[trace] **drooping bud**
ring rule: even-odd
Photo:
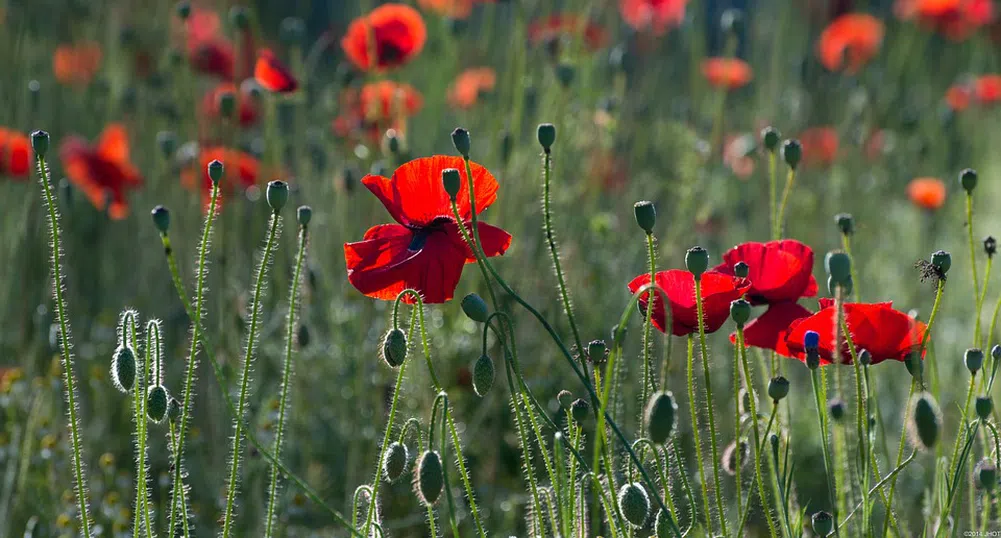
[[[176,398],[171,397],[168,402],[168,406],[167,415],[169,421],[175,422],[180,419],[182,407],[180,400],[179,402]]]
[[[667,538],[673,535],[672,532],[674,523],[669,513],[668,513],[663,510],[659,510],[656,517],[655,528],[655,534],[656,538]]]
[[[214,184],[218,184],[222,179],[224,170],[224,166],[222,162],[217,160],[214,160],[209,163],[207,167],[208,175],[210,179]]]
[[[444,478],[442,461],[438,453],[434,451],[425,451],[419,460],[417,470],[417,491],[420,499],[425,505],[430,506],[436,503],[442,491]]]
[[[975,403],[975,408],[977,416],[982,420],[987,420],[993,412],[993,408],[992,399],[988,396],[977,396]]]
[[[949,252],[942,250],[938,250],[932,254],[930,262],[937,270],[941,274],[947,274],[951,266],[952,260],[951,255]]]
[[[175,11],[178,17],[183,21],[188,19],[191,13],[191,6],[189,0],[182,0],[177,3],[175,7]]]
[[[730,313],[731,317],[736,324],[738,328],[742,328],[749,319],[751,312],[751,306],[749,302],[743,299],[738,299],[731,302],[730,309]]]
[[[537,135],[538,141],[545,151],[548,153],[555,142],[557,133],[555,126],[551,123],[541,123],[537,129]]]
[[[782,376],[776,376],[771,379],[768,384],[767,391],[770,398],[776,403],[785,398],[788,394],[790,386],[788,379]]]
[[[269,205],[276,214],[280,212],[287,202],[289,193],[289,188],[286,182],[279,180],[273,180],[268,183],[266,194],[267,201]]]
[[[702,274],[708,269],[709,261],[709,255],[707,251],[700,246],[696,246],[689,249],[686,253],[685,261],[687,269],[693,274],[696,280],[700,279]]]
[[[653,231],[656,225],[656,209],[652,201],[639,201],[634,204],[634,213],[636,221],[640,228],[644,230],[649,235],[653,234]]]
[[[495,367],[493,362],[490,357],[484,354],[479,357],[474,363],[472,381],[474,391],[478,396],[483,397],[492,387],[495,377]]]
[[[975,375],[979,371],[983,364],[984,358],[984,352],[978,348],[968,348],[964,354],[964,363],[971,374]]]
[[[399,367],[406,360],[408,345],[404,331],[398,328],[395,328],[386,333],[383,344],[383,358],[388,365],[393,368]]]
[[[960,172],[959,178],[962,188],[970,195],[976,187],[978,178],[975,170],[968,168]]]
[[[984,489],[990,492],[997,486],[998,478],[998,473],[997,468],[993,461],[985,457],[977,464],[974,473],[980,486]]]
[[[749,271],[749,267],[747,263],[741,261],[734,264],[733,268],[734,276],[741,278],[747,278]]]
[[[570,409],[574,400],[574,396],[570,391],[566,390],[561,390],[557,396],[557,400],[560,405],[562,409],[566,410]]]
[[[783,158],[788,166],[794,170],[796,169],[802,157],[802,147],[799,141],[794,139],[784,141],[782,148],[782,152]]]
[[[833,532],[834,522],[833,516],[829,513],[825,511],[820,511],[813,514],[812,519],[812,525],[815,533],[822,537],[828,536]]]
[[[724,471],[731,476],[735,475],[738,468],[743,468],[750,458],[750,452],[748,443],[743,438],[732,442],[725,448],[721,457],[721,463]]]
[[[481,323],[486,323],[489,316],[489,308],[483,299],[478,295],[474,293],[471,293],[464,296],[460,303],[461,308],[467,317],[476,322]]]
[[[912,405],[911,414],[912,418],[910,426],[913,440],[925,449],[931,449],[937,441],[941,430],[941,415],[937,404],[932,396],[925,391],[915,396]]]
[[[49,148],[50,140],[50,135],[45,131],[41,130],[37,130],[31,133],[31,144],[34,151],[39,157],[45,157],[46,154]]]
[[[405,444],[394,442],[387,447],[384,457],[383,469],[386,480],[390,482],[394,482],[404,474],[409,457],[408,450]]]
[[[848,236],[852,235],[854,232],[854,220],[852,215],[848,213],[839,213],[835,218],[838,227],[843,235]]]
[[[654,394],[649,400],[644,413],[644,426],[650,440],[655,444],[662,445],[668,441],[674,428],[678,407],[671,391],[661,391]]]
[[[451,201],[455,202],[461,187],[461,177],[459,171],[453,168],[449,168],[442,171],[442,177],[443,186]]]
[[[871,364],[872,359],[872,355],[867,349],[863,349],[858,351],[857,355],[859,363],[863,366],[867,366]]]
[[[162,205],[158,205],[151,211],[151,215],[153,222],[159,233],[164,235],[168,233],[170,222],[170,214],[168,209]]]
[[[761,137],[765,148],[771,153],[775,153],[778,148],[781,141],[781,135],[779,131],[773,127],[769,126],[761,130]]]
[[[621,487],[618,493],[618,503],[619,509],[625,519],[632,525],[637,528],[642,527],[649,515],[650,503],[648,495],[644,487],[640,483],[635,482],[625,484]]]
[[[833,420],[839,422],[844,419],[846,412],[846,407],[844,401],[838,398],[836,398],[829,400],[828,405],[829,413]]]
[[[120,345],[116,350],[113,356],[111,371],[111,376],[114,386],[124,393],[128,393],[134,388],[136,379],[137,367],[136,357],[134,351],[130,346]]]
[[[147,394],[147,416],[153,422],[158,424],[163,421],[167,413],[169,396],[165,388],[161,384],[149,387]]]
[[[587,401],[581,398],[577,398],[571,405],[571,415],[578,424],[583,424],[588,418],[590,411],[590,406]]]
[[[996,360],[1001,360],[1001,345],[997,344],[995,344],[991,349],[991,355],[993,360],[998,361]]]
[[[461,156],[465,158],[469,157],[471,143],[470,142],[470,137],[469,133],[466,129],[459,127],[454,130],[451,134],[452,141],[454,146]]]

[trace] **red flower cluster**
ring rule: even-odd
[[[687,0],[619,0],[619,11],[624,21],[631,27],[639,31],[649,31],[656,35],[664,35],[669,29],[679,27],[684,19]]]
[[[255,48],[252,35],[249,31],[242,32],[242,41],[239,48],[240,57],[237,61],[235,46],[221,34],[221,23],[217,12],[194,8],[185,22],[185,45],[190,64],[197,72],[218,77],[228,81],[244,78],[252,73]]]
[[[830,71],[836,71],[844,68],[851,74],[856,73],[877,54],[883,39],[884,31],[883,23],[871,15],[859,13],[851,13],[843,15],[832,21],[820,36],[817,47],[817,54],[822,64]]]
[[[379,6],[367,15],[352,21],[340,43],[347,57],[358,69],[365,71],[382,71],[406,64],[422,50],[427,37],[426,26],[419,12],[407,5],[391,3]]]
[[[0,175],[16,179],[26,179],[30,176],[31,147],[29,138],[22,133],[0,127]]]
[[[980,28],[992,22],[995,16],[993,0],[897,0],[893,8],[898,18],[906,20],[916,20],[918,24],[943,34],[952,40],[963,40]]]
[[[138,170],[130,161],[128,136],[125,127],[120,124],[110,124],[105,129],[96,146],[92,146],[85,140],[76,136],[67,137],[61,144],[59,153],[65,173],[71,182],[82,191],[94,207],[102,211],[106,209],[112,219],[119,220],[127,217],[128,209],[127,192],[142,185],[143,179]]]
[[[826,167],[834,163],[838,155],[839,147],[839,137],[835,128],[828,126],[820,126],[807,129],[800,134],[799,139],[802,145],[803,165],[814,166]]]
[[[1001,102],[1001,74],[985,74],[953,85],[946,91],[945,100],[951,109],[958,112],[966,110],[974,103],[981,106],[992,106]]]

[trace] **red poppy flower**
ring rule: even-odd
[[[221,25],[218,14],[212,11],[194,8],[185,22],[185,44],[191,66],[198,72],[219,77],[225,80],[242,79],[251,75],[254,69],[255,44],[250,31],[242,31],[238,59],[236,47],[221,34]]]
[[[124,219],[128,212],[127,192],[140,186],[144,182],[137,168],[130,162],[128,136],[124,126],[120,124],[110,124],[105,129],[96,145],[92,147],[86,140],[76,136],[69,137],[62,142],[59,153],[65,173],[71,182],[80,189],[95,207],[100,210],[107,210],[110,217],[116,220]]]
[[[890,302],[880,303],[847,303],[843,305],[846,325],[851,334],[856,350],[866,349],[872,354],[872,365],[887,360],[904,361],[907,355],[919,349],[925,330],[925,324],[902,312],[893,309]],[[805,351],[803,347],[803,339],[807,331],[816,331],[820,336],[819,350],[822,364],[831,364],[834,358],[836,314],[832,298],[820,299],[821,310],[809,317],[793,322],[786,337],[786,343],[791,356],[805,361]],[[840,351],[841,362],[851,364],[851,359],[847,341],[843,341]]]
[[[270,49],[262,49],[258,52],[258,56],[254,71],[254,77],[259,84],[269,91],[276,93],[290,93],[295,91],[298,87],[298,82],[289,69],[283,64],[280,61]]]
[[[830,71],[837,71],[846,63],[845,69],[852,74],[857,72],[876,55],[882,42],[884,33],[883,23],[871,15],[859,13],[841,15],[825,28],[818,41],[817,52],[822,64]]]
[[[770,304],[797,300],[802,297],[811,297],[817,294],[818,286],[813,274],[814,253],[810,247],[796,240],[785,239],[766,243],[749,242],[738,245],[723,254],[723,262],[712,270],[729,275],[733,275],[733,266],[739,262],[747,263],[749,269],[748,278],[751,285],[746,297],[753,305]]]
[[[619,11],[624,21],[631,27],[640,31],[648,30],[657,35],[662,35],[672,28],[680,26],[685,16],[685,8],[688,0],[619,0]]]
[[[468,186],[463,160],[459,157],[435,156],[413,160],[397,168],[392,178],[370,175],[362,179],[362,183],[379,198],[397,224],[384,224],[369,228],[361,242],[345,243],[344,248],[349,281],[366,296],[384,300],[394,300],[404,288],[418,289],[426,303],[442,303],[451,299],[465,264],[475,262],[475,257],[464,241],[452,214],[451,204],[442,184],[442,171],[451,168],[459,170],[462,179],[457,204],[462,223],[471,234],[471,211]],[[498,185],[493,176],[482,166],[471,162],[478,214],[496,201]],[[479,222],[478,229],[485,255],[491,257],[503,254],[511,244],[512,236],[500,228]]]
[[[224,174],[220,182],[220,194],[216,209],[221,209],[221,205],[224,195],[243,191],[257,183],[260,176],[260,165],[257,159],[251,155],[238,150],[219,146],[201,148],[199,158],[192,163],[197,165],[197,169],[189,167],[181,172],[182,183],[187,187],[200,189],[206,210],[211,202],[212,181],[208,174],[208,164],[217,159],[224,164]]]
[[[993,105],[1001,101],[1001,75],[995,74],[988,74],[978,77],[973,85],[973,94],[977,101],[981,105]]]
[[[814,314],[794,301],[771,304],[764,313],[747,324],[744,329],[744,343],[748,346],[772,350],[783,356],[791,357],[793,354],[786,341],[791,325],[798,320],[809,317]],[[731,342],[736,343],[736,333],[730,335]]]
[[[697,305],[695,295],[695,283],[693,275],[688,271],[675,269],[656,273],[656,283],[667,295],[671,310],[672,322],[671,335],[682,336],[698,332]],[[701,283],[705,333],[711,333],[717,331],[729,317],[730,303],[739,298],[750,288],[750,282],[745,279],[712,271],[702,274]],[[658,291],[655,295],[652,322],[658,330],[665,332],[666,321],[662,295]],[[642,286],[650,283],[650,274],[636,276],[628,285],[630,292],[635,293]],[[639,300],[641,310],[645,316],[649,293],[645,293]]]
[[[242,89],[238,89],[233,83],[223,82],[206,93],[202,101],[202,110],[204,117],[214,120],[221,120],[220,101],[221,96],[227,93],[233,95],[236,101],[237,118],[240,126],[247,127],[255,125],[259,118],[259,106],[249,94]]]
[[[914,19],[920,24],[941,33],[954,40],[963,40],[981,27],[993,21],[995,14],[992,0],[897,0],[894,6],[895,12],[899,18],[907,20]]]
[[[423,104],[423,96],[410,85],[385,80],[364,85],[361,90],[346,90],[341,97],[342,114],[333,121],[334,132],[340,137],[351,138],[361,133],[361,138],[374,142],[378,142],[386,130],[391,128],[404,133],[406,119],[419,111]]]
[[[921,208],[926,210],[933,211],[940,208],[944,205],[947,193],[945,184],[937,178],[929,177],[914,178],[908,185],[907,190],[908,196],[912,203]]]
[[[587,49],[591,51],[597,50],[605,46],[608,41],[608,34],[603,28],[578,15],[557,13],[530,23],[528,27],[528,40],[534,45],[539,45],[557,42],[565,36],[572,37],[581,36]]]
[[[90,82],[99,69],[102,61],[102,51],[100,45],[95,42],[82,42],[84,43],[59,45],[53,55],[53,71],[58,83],[70,85],[84,85]]]
[[[945,100],[951,109],[958,112],[965,110],[970,106],[972,99],[972,91],[968,84],[955,84],[948,89],[945,96]]]
[[[14,179],[27,179],[30,174],[31,149],[29,137],[18,132],[0,127],[0,176],[10,177]]]
[[[836,128],[824,126],[810,128],[802,132],[799,137],[802,146],[803,164],[810,166],[829,166],[836,160],[839,148],[839,140]]]
[[[364,71],[389,69],[407,63],[421,51],[425,43],[427,35],[425,24],[419,12],[407,5],[391,3],[379,6],[367,15],[354,20],[340,43],[347,57],[355,66]],[[375,58],[371,57],[371,52],[375,52]]]
[[[711,86],[727,90],[734,90],[746,85],[753,79],[753,72],[749,64],[740,59],[734,58],[713,57],[705,59],[702,63],[701,68],[702,73]]]
[[[458,76],[449,89],[448,94],[448,101],[453,107],[465,109],[470,108],[475,105],[481,93],[489,92],[493,90],[496,84],[496,73],[492,68],[486,67],[467,69]]]
[[[436,12],[444,16],[454,19],[464,19],[469,17],[475,4],[482,3],[491,3],[496,0],[418,0],[418,5],[423,8]]]

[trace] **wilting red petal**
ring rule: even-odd
[[[872,355],[872,365],[887,360],[904,361],[908,355],[919,348],[925,331],[925,324],[912,318],[906,314],[893,309],[891,302],[879,303],[847,303],[843,304],[845,320],[857,350],[867,349]],[[807,331],[816,331],[820,336],[819,352],[821,357],[821,364],[830,364],[835,356],[836,320],[837,312],[829,300],[821,303],[822,310],[811,316],[794,322],[787,335],[786,342],[790,355],[801,360],[805,360],[805,352],[802,339]],[[847,341],[843,339],[840,351],[841,362],[850,363],[851,359]]]
[[[367,15],[354,20],[349,26],[341,44],[346,56],[355,66],[364,71],[389,69],[407,63],[421,51],[426,41],[426,28],[420,13],[411,7],[403,4],[390,3],[379,6]],[[370,56],[374,50],[375,58]]]
[[[677,336],[681,336],[698,332],[698,321],[694,277],[690,272],[681,270],[669,270],[656,273],[656,284],[667,294],[671,309],[672,323],[671,333]],[[750,283],[745,279],[710,271],[702,275],[701,283],[703,303],[704,327],[706,333],[712,333],[719,329],[729,316],[730,303],[739,298],[749,289]],[[655,296],[652,322],[657,329],[666,332],[666,322],[662,294],[657,292]],[[642,286],[650,283],[650,274],[642,274],[633,279],[628,285],[630,292],[635,294]],[[649,293],[642,295],[639,301],[641,311],[646,312]]]
[[[748,276],[751,286],[747,294],[749,301],[754,305],[794,301],[802,297],[810,297],[816,295],[818,288],[817,283],[812,273],[814,260],[814,253],[810,247],[796,240],[786,239],[767,243],[749,242],[738,245],[723,254],[723,263],[712,270],[733,276],[733,266],[740,261],[746,263],[749,269]]]
[[[760,316],[746,325],[744,329],[744,343],[748,346],[772,350],[783,356],[794,357],[793,353],[789,348],[786,341],[791,325],[797,320],[811,316],[812,312],[794,302],[781,302],[772,305]],[[736,342],[736,333],[730,335],[731,342]]]
[[[817,52],[821,62],[828,70],[835,71],[840,70],[847,56],[847,72],[856,73],[876,55],[882,42],[884,31],[882,21],[870,15],[861,13],[849,13],[836,18],[822,33],[817,44]]]
[[[668,29],[680,26],[684,19],[687,0],[619,0],[619,11],[624,21],[631,27],[640,31],[648,30],[657,35],[663,35]]]
[[[749,64],[737,58],[728,58],[717,57],[704,60],[701,67],[702,73],[711,86],[728,90],[736,89],[746,85],[753,79],[753,72]]]
[[[129,160],[129,147],[127,134],[123,125],[111,124],[104,131],[95,147],[89,146],[86,141],[78,137],[68,137],[60,146],[60,157],[67,176],[73,184],[79,188],[97,209],[102,210],[107,208],[110,217],[117,220],[125,217],[129,209],[125,195],[128,190],[134,189],[142,184],[142,177]]]
[[[254,69],[254,77],[261,86],[270,91],[276,93],[290,93],[295,91],[298,87],[297,81],[288,68],[280,62],[273,52],[267,49],[262,49],[259,53],[257,61]]]

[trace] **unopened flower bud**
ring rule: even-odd
[[[406,358],[408,345],[405,332],[398,328],[394,328],[389,331],[384,338],[383,347],[383,357],[386,363],[391,367],[396,368],[403,364]]]
[[[833,516],[829,513],[825,511],[820,511],[813,514],[812,519],[812,525],[815,533],[822,537],[828,536],[833,532],[834,522]]]
[[[913,399],[911,414],[912,418],[910,426],[912,437],[923,449],[931,449],[937,441],[941,430],[941,415],[937,404],[931,395],[926,392],[922,392]]]
[[[990,492],[996,487],[998,480],[998,473],[997,468],[993,461],[985,457],[977,464],[974,472],[980,486],[984,489]]]
[[[778,148],[781,141],[781,135],[779,131],[773,127],[769,126],[761,130],[761,136],[764,146],[769,152],[774,153]]]
[[[408,450],[405,444],[394,442],[387,447],[384,457],[383,469],[386,480],[393,482],[400,478],[404,474],[409,457]]]
[[[112,358],[111,378],[116,388],[125,393],[130,392],[134,388],[136,379],[137,369],[137,364],[134,350],[130,346],[122,345],[117,348]]]
[[[276,214],[280,212],[287,202],[289,194],[289,188],[286,182],[279,180],[273,180],[268,183],[266,193],[267,202],[272,209]]]
[[[492,387],[495,377],[495,367],[493,362],[490,357],[484,354],[479,357],[474,363],[472,381],[474,391],[478,396],[483,397]]]
[[[224,170],[224,166],[222,162],[217,160],[213,160],[208,164],[207,169],[210,180],[215,184],[217,184],[222,180]]]
[[[301,227],[307,227],[311,220],[312,212],[311,206],[304,205],[297,208],[297,221]]]
[[[859,363],[863,366],[867,366],[871,364],[872,359],[872,355],[867,349],[859,350],[857,355]]]
[[[481,323],[485,323],[489,317],[489,308],[483,299],[478,295],[474,293],[471,293],[464,296],[460,303],[461,308],[467,317],[476,322]]]
[[[964,354],[964,362],[970,373],[975,375],[982,367],[984,359],[984,352],[978,348],[969,348]]]
[[[843,235],[848,236],[852,235],[854,232],[854,220],[852,215],[847,213],[839,213],[835,218],[838,227]]]
[[[700,246],[696,246],[689,249],[686,254],[685,261],[687,269],[693,274],[696,280],[700,279],[702,274],[708,269],[709,261],[709,255],[707,251]]]
[[[678,407],[671,391],[661,391],[654,394],[650,399],[646,407],[644,414],[645,429],[650,440],[655,444],[662,445],[667,442],[674,428]]]
[[[428,506],[435,504],[442,492],[444,479],[442,462],[438,453],[434,451],[425,451],[419,460],[417,470],[417,488],[418,494],[422,502]]]
[[[442,171],[442,178],[443,186],[451,201],[455,202],[461,187],[461,179],[459,171],[453,168],[449,168]]]
[[[983,241],[984,250],[986,254],[989,258],[995,256],[997,249],[997,240],[992,236],[986,236]]]
[[[828,403],[828,408],[830,416],[837,422],[839,422],[844,419],[846,412],[846,407],[844,401],[838,398],[833,398]]]
[[[37,130],[31,133],[31,144],[34,151],[39,157],[45,157],[46,154],[49,148],[50,140],[50,135],[45,131],[41,130]]]
[[[454,146],[461,156],[465,158],[469,157],[471,143],[470,142],[470,137],[469,132],[465,129],[460,127],[453,130],[451,136]]]
[[[975,403],[975,410],[978,417],[982,420],[987,420],[993,412],[993,408],[992,399],[988,396],[977,396]]]
[[[633,526],[637,528],[642,527],[649,515],[650,503],[648,495],[646,491],[641,484],[634,482],[632,483],[624,484],[620,489],[617,496],[618,500],[619,509],[625,519]]]
[[[571,404],[571,415],[578,424],[583,424],[589,416],[590,406],[587,401],[581,398],[579,398]]]
[[[169,396],[165,388],[162,385],[150,386],[147,393],[147,416],[153,422],[158,424],[163,421],[167,412]]]
[[[652,234],[656,224],[656,210],[652,201],[639,201],[634,204],[634,213],[636,221],[640,228],[644,230],[648,235]]]
[[[538,141],[545,151],[549,152],[556,139],[556,135],[557,135],[555,126],[551,123],[541,123],[537,129],[537,135]]]
[[[802,146],[798,140],[793,139],[791,140],[786,140],[782,146],[782,152],[783,158],[789,167],[795,170],[802,158]]]
[[[151,212],[151,216],[154,224],[160,234],[167,234],[170,223],[170,214],[168,209],[161,205],[157,205]]]
[[[976,187],[978,178],[975,170],[969,168],[962,170],[959,176],[961,187],[970,195]]]
[[[749,271],[749,267],[747,263],[741,261],[734,264],[733,268],[734,276],[741,278],[747,278]]]

